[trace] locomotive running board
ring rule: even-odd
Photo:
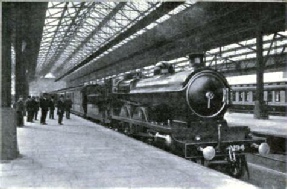
[[[171,127],[165,126],[163,126],[147,122],[142,121],[140,120],[136,120],[124,117],[118,116],[112,116],[111,119],[112,119],[125,122],[130,123],[135,125],[139,125],[149,128],[153,129],[157,129],[159,132],[170,133],[171,133]]]

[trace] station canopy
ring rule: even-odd
[[[126,2],[49,2],[44,26],[40,49],[37,62],[36,75],[41,76],[50,73],[58,77],[85,60],[89,56],[103,47],[136,24],[162,5],[162,2],[136,1],[130,1]],[[170,8],[172,9],[180,3],[173,3],[175,6]]]
[[[214,3],[191,1],[182,2],[144,1],[136,1],[118,2],[114,1],[86,2],[63,2],[48,2],[43,29],[35,65],[35,76],[40,78],[50,74],[58,80],[64,79],[75,84],[90,80],[103,78],[135,69],[148,67],[160,61],[176,60],[191,52],[200,51],[206,53],[206,60],[210,65],[214,63],[214,54],[220,53],[221,60],[216,58],[216,62],[230,61],[234,63],[239,60],[239,55],[243,53],[245,57],[251,53],[255,55],[256,43],[248,44],[244,42],[254,41],[258,25],[262,25],[262,34],[267,36],[265,49],[270,55],[275,51],[286,55],[286,41],[285,16],[286,6],[282,3]],[[186,60],[178,61],[184,65]],[[231,52],[232,47],[237,53]],[[16,57],[15,52],[11,55]]]

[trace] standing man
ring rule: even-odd
[[[16,101],[14,108],[15,106],[16,112],[16,120],[17,118],[16,122],[17,126],[21,127],[24,126],[24,119],[23,121],[24,117],[23,119],[25,112],[25,107],[24,102],[22,96],[20,96],[17,102]]]
[[[54,97],[52,96],[50,100],[50,102],[49,109],[50,107],[49,113],[49,117],[50,119],[54,119],[54,115],[55,105]]]
[[[34,119],[37,120],[37,117],[40,105],[39,99],[38,95],[35,99],[34,104]]]
[[[65,109],[65,104],[63,95],[61,95],[60,98],[57,103],[57,108],[58,122],[61,126],[62,124],[62,122]]]
[[[64,103],[65,103],[66,118],[69,119],[70,119],[70,110],[72,107],[72,101],[69,97],[68,95],[67,97]]]
[[[26,101],[25,106],[26,104],[27,118],[27,122],[33,122],[34,107],[34,105],[32,101],[31,96],[28,96],[28,99]]]
[[[42,99],[41,97],[40,102],[41,114],[42,112],[41,116],[40,123],[44,125],[47,125],[46,120],[47,113],[49,109],[49,100],[47,98],[47,93],[44,93]]]

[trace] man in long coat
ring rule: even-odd
[[[57,103],[57,108],[58,122],[61,126],[62,125],[63,115],[64,115],[65,107],[64,98],[62,94],[60,97],[60,98]]]
[[[37,117],[39,109],[40,104],[39,99],[39,97],[34,98],[33,96],[32,99],[33,101],[33,97],[34,99],[34,119],[37,120]]]
[[[16,125],[20,127],[24,126],[24,120],[23,120],[24,118],[23,117],[25,113],[25,105],[22,97],[20,96],[18,100],[15,104],[16,114]]]
[[[34,104],[31,98],[31,96],[28,96],[28,98],[25,103],[27,114],[27,122],[33,122],[34,108]]]
[[[48,97],[47,99],[47,95],[48,94],[44,93],[42,99],[41,97],[40,102],[41,114],[42,112],[41,116],[40,123],[44,125],[48,124],[46,122],[47,111],[48,113],[50,103],[49,102]]]
[[[64,101],[66,114],[66,118],[69,119],[70,119],[70,110],[72,107],[72,100],[67,96],[66,100]]]
[[[54,97],[52,96],[50,100],[50,102],[49,109],[50,107],[49,113],[49,117],[50,119],[54,119],[54,115],[55,105]]]

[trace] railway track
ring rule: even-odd
[[[247,154],[248,169],[249,173],[249,178],[247,172],[240,180],[244,181],[264,189],[286,189],[287,176],[286,165],[286,155],[284,154],[269,154],[264,156],[257,154]],[[153,143],[149,140],[143,140],[139,138],[135,137],[135,139],[140,140],[144,142],[164,150],[168,150],[163,144],[159,143]],[[222,168],[216,169],[219,167],[213,169],[224,173],[227,174]]]
[[[271,154],[263,156],[262,155],[252,154],[248,154],[247,156],[250,178],[248,178],[247,175],[240,179],[249,183],[260,187],[265,189],[285,189],[286,187],[287,176],[286,171],[286,155],[278,154]]]

